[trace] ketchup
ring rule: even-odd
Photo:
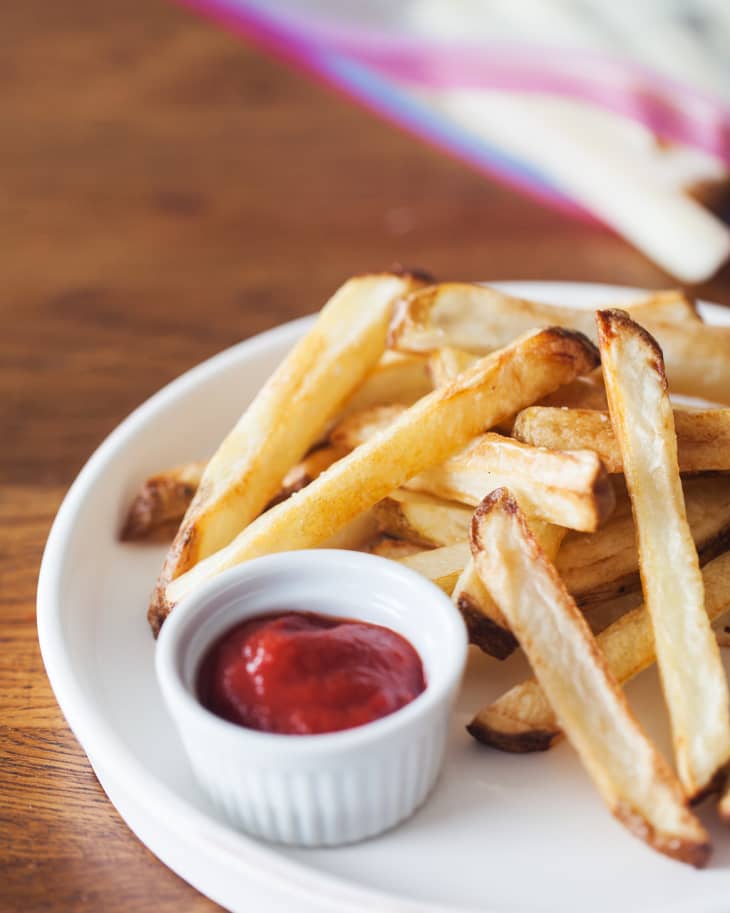
[[[224,719],[260,731],[288,734],[316,734],[353,728],[387,715],[408,704],[425,689],[424,671],[419,655],[407,640],[390,629],[360,621],[305,612],[285,611],[250,618],[230,629],[211,645],[200,664],[196,688],[202,705]]]

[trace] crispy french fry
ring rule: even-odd
[[[672,393],[701,398],[730,406],[730,326],[709,326],[702,323],[689,323],[681,326],[661,321],[647,323],[647,327],[656,338],[663,350],[667,374]]]
[[[403,405],[391,403],[377,405],[353,412],[342,419],[329,431],[328,439],[332,445],[349,450],[354,449],[391,424],[407,408]]]
[[[575,529],[594,530],[611,513],[614,503],[613,489],[599,458],[592,451],[556,452],[531,447],[497,434],[485,434],[476,438],[466,447],[440,465],[405,482],[407,489],[433,495],[437,498],[477,505],[485,493],[500,485],[511,484],[530,514],[546,521]],[[355,448],[389,425],[402,411],[403,407],[392,405],[375,407],[353,414],[333,429],[329,439],[338,447]]]
[[[415,554],[423,554],[424,550],[422,545],[418,543],[396,538],[386,535],[378,534],[368,547],[367,550],[376,555],[397,561],[408,557]]]
[[[453,589],[452,599],[462,615],[466,624],[470,642],[486,653],[500,660],[506,659],[518,647],[518,642],[511,630],[508,621],[481,580],[471,554]],[[554,561],[567,530],[561,527],[546,523],[536,518],[529,518],[530,528],[536,540],[550,560]]]
[[[490,494],[475,512],[471,538],[474,560],[479,574],[510,623],[570,741],[609,809],[631,832],[657,850],[680,861],[702,867],[712,852],[708,834],[689,810],[678,779],[640,727],[587,624],[560,580],[558,573],[538,545],[515,501],[504,488]]]
[[[356,550],[367,551],[369,544],[373,543],[378,535],[377,521],[372,510],[366,510],[352,519],[328,538],[318,543],[317,548]]]
[[[556,449],[592,449],[598,454],[610,474],[623,472],[621,456],[608,413],[601,411],[536,407],[528,407],[519,414],[514,423],[513,434],[519,440],[532,445]],[[677,440],[678,460],[680,472],[687,473],[730,470],[730,409],[717,409],[694,411],[674,409],[674,417]]]
[[[375,505],[374,510],[381,532],[386,535],[432,547],[449,545],[459,542],[466,542],[473,511],[462,505],[420,493],[399,489]]]
[[[319,438],[327,424],[348,397],[366,377],[383,353],[393,300],[416,285],[415,279],[393,275],[373,275],[354,278],[345,283],[323,308],[314,326],[294,347],[250,404],[208,463],[197,492],[170,547],[151,602],[147,619],[156,634],[166,614],[165,590],[168,583],[229,543],[262,509],[277,492],[285,474]]]
[[[399,563],[420,573],[440,587],[447,595],[451,595],[455,584],[469,556],[469,545],[467,540],[438,548],[421,551],[399,558]]]
[[[578,375],[590,372],[597,363],[597,352],[584,336],[566,330],[547,329],[521,338],[507,348],[482,359],[450,385],[428,395],[409,408],[387,428],[334,464],[307,488],[264,514],[224,549],[200,563],[168,586],[161,616],[183,596],[228,567],[266,553],[314,546],[362,511],[369,508],[414,475],[442,461],[465,444],[481,429],[488,427]]]
[[[639,567],[633,520],[628,500],[620,499],[614,513],[594,535],[569,532],[562,544],[556,563],[569,591],[583,608],[588,608],[640,589]],[[730,543],[730,477],[696,477],[683,479],[683,490],[688,522],[701,562],[705,563],[723,551]]]
[[[122,541],[148,539],[158,536],[171,539],[182,519],[199,485],[206,463],[197,460],[160,473],[147,479],[133,501],[120,537]],[[346,453],[345,449],[332,446],[324,446],[312,451],[290,469],[285,476],[280,489],[268,506],[278,503],[308,484],[330,465]]]
[[[548,406],[593,409],[607,409],[607,405],[602,377],[599,369],[591,375],[578,378],[561,387],[541,400],[539,404]],[[477,359],[477,355],[449,346],[434,351],[429,357],[429,370],[435,388],[450,382]],[[513,424],[513,417],[500,424],[499,430],[510,434]]]
[[[298,463],[293,466],[286,474],[282,482],[280,490],[267,506],[271,506],[285,500],[293,494],[301,490],[309,484],[331,465],[348,453],[347,449],[330,445],[317,448],[309,453]]]
[[[429,353],[446,345],[454,346],[479,354],[501,347],[528,328],[550,324],[576,328],[594,340],[593,311],[555,307],[515,298],[488,287],[461,283],[447,283],[422,289],[405,298],[398,306],[389,335],[389,346],[400,351]],[[699,320],[691,302],[681,291],[668,291],[653,294],[649,297],[626,306],[626,310],[655,336],[663,349],[667,374],[673,392],[730,405],[730,327],[707,326]]]
[[[452,382],[462,372],[472,366],[479,356],[452,346],[445,346],[432,352],[428,359],[428,365],[433,387],[437,388]]]
[[[147,479],[133,500],[128,512],[120,537],[121,541],[133,541],[151,538],[160,534],[169,533],[172,525],[180,522],[197,489],[205,467],[205,461],[195,461],[166,470]]]
[[[393,403],[410,405],[433,389],[429,368],[428,358],[422,355],[395,352],[389,350],[384,352],[380,360],[343,406],[342,416],[378,405]]]
[[[517,298],[487,286],[465,283],[443,283],[417,290],[406,297],[398,305],[390,328],[388,344],[391,349],[413,353],[431,353],[447,345],[480,355],[507,345],[511,340],[532,328],[549,325],[559,325],[579,330],[590,338],[595,339],[594,311],[554,306]],[[648,326],[661,320],[666,325],[678,324],[682,327],[700,324],[694,305],[681,291],[656,292],[627,306],[626,310]]]
[[[578,409],[605,410],[608,408],[602,377],[600,371],[584,378],[578,378],[572,382],[565,385],[541,400],[539,405],[547,407]]]
[[[591,451],[550,451],[543,448],[535,448],[493,433],[488,433],[478,437],[465,448],[442,463],[410,479],[406,484],[406,488],[473,505],[478,504],[485,494],[497,487],[507,485],[513,488],[525,510],[532,516],[564,527],[593,532],[613,510],[615,502],[614,492],[607,474],[599,458]]]
[[[521,502],[529,513],[548,522],[571,528],[592,531],[612,512],[614,501],[613,489],[599,458],[590,450],[558,453],[522,445],[516,441],[497,434],[483,434],[442,464],[406,482],[407,489],[433,495],[439,498],[477,505],[485,493],[501,485],[511,485],[519,494]],[[405,408],[398,405],[382,405],[351,414],[331,430],[329,439],[334,446],[354,449],[391,424]]]
[[[690,798],[708,788],[720,767],[730,758],[730,695],[718,648],[704,606],[704,587],[697,554],[687,520],[677,461],[677,444],[661,350],[653,338],[622,310],[599,311],[596,315],[604,378],[613,428],[620,450],[635,520],[643,592],[654,629],[659,670],[672,726],[675,756],[681,782]]]
[[[505,751],[521,753],[548,749],[561,735],[560,723],[545,693],[535,679],[529,679],[513,687],[477,713],[467,728],[477,741]],[[598,634],[596,640],[612,673],[620,683],[625,683],[655,662],[656,657],[652,625],[647,609],[642,605],[621,617]],[[705,565],[702,571],[705,590],[705,608],[711,622],[730,610],[730,552],[725,552]]]

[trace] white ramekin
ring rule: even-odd
[[[335,845],[353,842],[382,832],[411,815],[430,793],[442,766],[451,710],[465,665],[467,640],[462,617],[441,590],[422,576],[389,560],[355,551],[311,550],[270,555],[230,569],[180,603],[163,625],[156,648],[156,672],[163,696],[178,728],[197,779],[216,807],[235,826],[269,841],[302,846]],[[413,702],[392,714],[368,724],[340,732],[306,736],[262,733],[225,721],[202,707],[194,693],[195,676],[204,651],[221,633],[247,617],[288,608],[353,618],[389,627],[404,636],[421,655],[427,687]]]

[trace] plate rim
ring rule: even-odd
[[[156,410],[170,400],[177,399],[205,379],[239,361],[243,353],[251,354],[280,340],[295,340],[314,319],[314,314],[291,320],[234,344],[179,375],[139,405],[111,431],[90,456],[67,491],[51,527],[42,556],[36,594],[36,624],[44,668],[64,718],[100,780],[106,794],[134,835],[162,862],[160,854],[131,826],[116,804],[107,784],[112,779],[120,790],[133,798],[154,789],[155,799],[146,812],[157,824],[187,835],[191,849],[219,856],[218,862],[267,891],[274,885],[292,900],[309,901],[318,909],[329,907],[341,913],[475,913],[475,908],[417,901],[355,883],[281,855],[276,848],[236,831],[194,807],[146,768],[129,750],[110,722],[88,701],[64,647],[59,590],[65,544],[96,478],[124,440],[134,436]],[[540,280],[501,280],[487,283],[510,293],[541,296],[539,290],[548,288],[557,296],[563,289],[588,295],[606,295],[605,302],[648,294],[651,290],[602,283]],[[179,868],[163,862],[197,890],[219,903],[226,904],[193,881]],[[728,311],[720,305],[698,302],[707,314]],[[711,905],[693,908],[693,913],[713,913],[721,908]],[[112,759],[108,780],[102,759]],[[492,907],[490,913],[506,913],[503,909]],[[666,913],[675,910],[675,906],[661,908]]]

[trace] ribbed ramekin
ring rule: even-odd
[[[427,798],[442,766],[451,710],[465,665],[467,640],[460,614],[441,590],[418,574],[394,562],[368,554],[336,550],[311,550],[276,554],[245,563],[226,572],[180,603],[164,624],[156,648],[156,672],[163,696],[179,731],[195,775],[212,802],[232,825],[269,841],[300,846],[336,845],[357,841],[389,829],[412,814]],[[286,735],[257,732],[221,719],[204,708],[195,696],[195,679],[204,651],[218,636],[244,618],[279,610],[300,610],[352,618],[389,627],[405,637],[421,655],[427,688],[416,699],[396,712],[371,723],[339,732],[317,735]]]

